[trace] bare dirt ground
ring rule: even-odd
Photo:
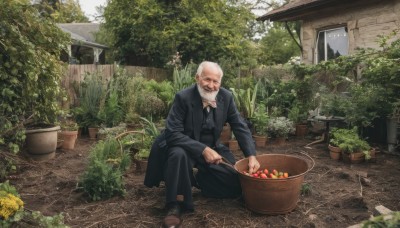
[[[305,183],[311,186],[311,194],[301,195],[297,206],[290,214],[273,216],[257,214],[246,209],[242,198],[232,199],[212,199],[202,197],[199,190],[194,189],[195,213],[183,214],[183,227],[344,227],[356,224],[369,218],[373,213],[375,206],[382,205],[394,211],[400,211],[400,157],[382,152],[378,153],[376,162],[367,162],[360,164],[347,164],[342,161],[331,160],[326,144],[317,144],[308,149],[303,147],[312,140],[291,138],[285,146],[274,146],[272,141],[264,149],[258,148],[258,154],[271,153],[298,153],[303,151],[310,155],[315,161],[315,167],[305,175]],[[78,139],[75,150],[58,150],[54,159],[44,162],[34,162],[27,160],[22,160],[19,171],[8,178],[12,184],[16,187],[25,203],[26,209],[40,211],[45,215],[52,215],[63,213],[66,224],[72,227],[160,227],[164,213],[164,187],[154,188],[148,188],[143,185],[144,173],[136,173],[134,164],[125,176],[126,195],[122,197],[116,197],[104,201],[90,202],[77,187],[77,182],[85,170],[89,151],[94,142],[84,137]],[[241,159],[241,153],[236,153],[237,157]]]

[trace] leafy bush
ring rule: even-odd
[[[267,129],[270,134],[276,137],[286,137],[290,134],[295,132],[294,124],[291,120],[286,118],[287,117],[272,117],[269,121],[267,125]]]
[[[335,128],[331,130],[332,138],[331,136],[330,142],[332,145],[337,146],[344,152],[348,153],[359,152],[365,152],[369,151],[370,147],[368,143],[364,140],[360,138],[357,132],[357,127],[353,127],[352,129],[343,129]]]
[[[63,73],[64,66],[59,59],[63,50],[67,50],[67,44],[70,38],[50,20],[41,16],[41,15],[31,4],[28,0],[10,0],[6,1],[0,1],[0,26],[1,30],[0,43],[0,99],[1,103],[0,110],[0,145],[6,145],[12,152],[17,153],[25,138],[22,127],[25,120],[32,118],[38,122],[54,123],[57,119],[59,108],[58,102],[61,97],[60,91],[60,80]]]
[[[268,131],[267,126],[269,119],[269,117],[266,111],[266,109],[265,105],[261,104],[260,103],[257,107],[255,113],[254,111],[254,116],[251,120],[251,122],[257,135],[262,136],[266,136]]]
[[[129,166],[131,162],[129,152],[122,150],[119,143],[114,139],[108,139],[105,141],[101,141],[98,143],[91,149],[89,157],[89,166],[83,175],[79,184],[93,201],[105,199],[118,195],[123,195],[125,192],[123,180],[122,176]]]

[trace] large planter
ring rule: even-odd
[[[328,148],[330,152],[330,157],[334,160],[340,160],[341,156],[341,149],[339,147],[333,146],[329,144],[328,147]]]
[[[255,145],[258,147],[265,147],[266,145],[267,140],[267,136],[263,136],[253,135],[253,138],[255,142]]]
[[[60,130],[60,126],[44,125],[39,125],[34,127],[26,129],[26,137],[25,144],[26,148],[27,156],[35,160],[46,160],[54,158],[56,149],[57,148],[58,132]]]
[[[74,149],[77,137],[78,137],[78,131],[61,131],[59,134],[60,138],[63,140],[64,140],[62,145],[61,147],[62,149],[66,149],[70,150]]]

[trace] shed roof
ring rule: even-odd
[[[67,32],[71,34],[71,38],[81,44],[96,47],[105,49],[108,48],[106,45],[100,44],[95,41],[95,33],[99,31],[99,26],[101,26],[97,23],[58,23],[60,24],[56,24],[65,32]]]
[[[325,8],[330,6],[339,5],[342,3],[350,3],[346,0],[293,0],[279,8],[273,10],[269,12],[264,15],[257,18],[257,20],[266,21],[264,20],[279,21],[291,21],[298,20],[307,15],[318,10],[318,9]],[[357,2],[357,0],[353,0],[349,2]]]

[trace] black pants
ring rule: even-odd
[[[207,197],[220,198],[234,198],[241,195],[241,189],[239,179],[237,173],[229,167],[222,164],[218,165],[211,164],[207,164],[202,156],[196,158],[190,157],[188,153],[183,149],[179,147],[173,147],[168,149],[168,153],[167,162],[165,168],[164,177],[166,188],[166,206],[177,203],[176,198],[177,195],[184,195],[184,201],[183,203],[186,210],[194,210],[192,195],[192,187],[195,186],[200,188],[203,195]],[[228,160],[234,164],[235,160],[233,155],[226,146],[221,146],[217,152]],[[193,167],[197,168],[198,172],[194,178],[193,174]]]

